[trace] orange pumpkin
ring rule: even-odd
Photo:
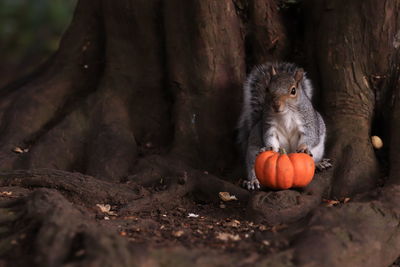
[[[313,158],[305,153],[295,153],[287,154],[283,149],[281,152],[267,151],[263,152],[257,156],[255,163],[255,172],[260,184],[275,189],[286,189],[294,187],[305,187],[310,183],[314,175],[315,165]]]

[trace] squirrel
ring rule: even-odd
[[[278,152],[280,148],[284,148],[288,153],[298,152],[306,153],[313,157],[319,170],[331,167],[329,159],[323,159],[326,134],[326,127],[322,116],[314,109],[312,102],[313,88],[303,69],[292,63],[281,62],[283,63],[266,63],[254,67],[243,86],[243,104],[238,127],[238,141],[241,145],[245,157],[247,173],[247,178],[242,185],[250,191],[261,187],[256,177],[254,169],[255,160],[260,151],[271,150]]]

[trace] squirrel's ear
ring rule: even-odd
[[[304,72],[304,70],[300,68],[301,69],[298,69],[295,73],[294,78],[296,82],[300,82],[303,78]]]
[[[271,75],[274,76],[277,74],[275,69],[272,65],[271,67]]]

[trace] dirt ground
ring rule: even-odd
[[[296,237],[307,225],[306,218],[292,225],[281,225],[267,226],[245,220],[246,214],[246,207],[240,200],[224,201],[217,203],[199,203],[194,195],[189,195],[183,198],[178,198],[172,203],[168,203],[168,207],[158,206],[153,209],[140,212],[121,215],[121,207],[104,203],[89,207],[80,206],[91,218],[96,220],[98,224],[120,236],[127,239],[132,247],[139,251],[153,252],[163,250],[171,251],[180,250],[191,250],[211,252],[215,255],[221,254],[241,259],[237,266],[248,266],[259,263],[260,259],[264,259],[287,248]],[[33,189],[25,189],[17,187],[1,187],[0,192],[0,201],[13,199],[29,194]],[[349,198],[340,200],[325,200],[320,204],[327,208],[334,209],[351,201]],[[8,259],[4,262],[0,262],[0,266],[9,266],[12,262],[16,266],[26,265],[25,259]],[[74,259],[84,256],[86,252],[82,249],[75,252]],[[156,186],[147,189],[156,191],[160,188]],[[201,253],[197,259],[188,259],[198,262],[201,257]],[[175,263],[169,263],[165,266],[175,266]],[[27,236],[20,236],[21,240]],[[400,266],[396,262],[393,266]],[[20,241],[15,239],[16,244]]]

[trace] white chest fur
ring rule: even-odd
[[[271,126],[275,128],[276,133],[276,137],[279,143],[279,147],[283,148],[289,153],[296,152],[299,144],[300,135],[303,131],[303,127],[301,122],[297,115],[294,112],[288,111],[283,114],[275,114],[271,119]]]

